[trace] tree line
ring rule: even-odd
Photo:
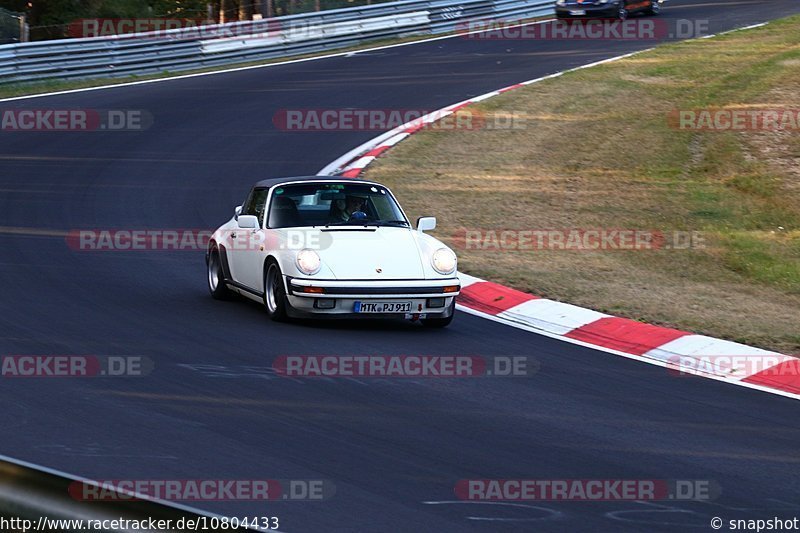
[[[70,36],[68,28],[70,24],[82,19],[152,19],[159,18],[200,20],[210,22],[227,22],[247,20],[329,9],[369,4],[377,0],[101,0],[0,0],[0,7],[25,15],[30,31],[31,40],[62,38]]]

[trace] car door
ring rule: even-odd
[[[240,215],[252,215],[258,217],[259,227],[255,229],[235,228],[228,239],[227,254],[232,276],[236,282],[250,289],[260,293],[263,289],[262,270],[265,253],[264,248],[265,241],[264,236],[264,213],[269,190],[265,188],[256,188],[251,192],[242,208]]]

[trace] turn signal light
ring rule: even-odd
[[[443,288],[443,292],[445,293],[449,293],[458,292],[459,288],[459,286],[457,285],[455,286],[447,286]]]
[[[303,286],[303,292],[305,293],[320,294],[324,294],[324,288],[320,287],[305,286],[304,288]]]

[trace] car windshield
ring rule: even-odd
[[[380,185],[342,183],[312,182],[278,186],[274,188],[268,214],[268,227],[275,228],[325,226],[362,226],[366,225],[408,227],[409,223],[389,191]]]

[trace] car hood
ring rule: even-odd
[[[324,231],[322,240],[327,245],[320,252],[322,262],[337,279],[369,280],[392,279],[424,279],[425,275],[420,248],[415,237],[414,231],[406,228],[380,227],[376,229],[340,229]]]

